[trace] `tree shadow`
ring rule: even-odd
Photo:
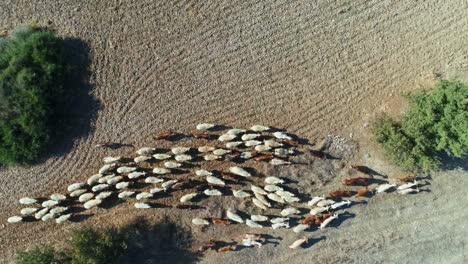
[[[57,109],[53,117],[53,125],[52,130],[56,133],[51,141],[52,142],[42,157],[35,163],[39,163],[51,157],[63,156],[73,148],[74,142],[78,138],[87,136],[94,129],[93,122],[96,118],[97,112],[101,108],[101,104],[91,93],[92,87],[89,81],[90,73],[89,67],[91,62],[89,45],[80,39],[72,38],[67,38],[63,40],[66,53],[65,61],[69,63],[68,75],[65,81],[63,95],[52,105]]]
[[[460,157],[462,158],[452,157],[449,156],[445,153],[444,153],[440,155],[440,156],[442,164],[441,167],[442,170],[453,170],[460,169],[466,171],[468,171],[468,156]]]

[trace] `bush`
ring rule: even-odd
[[[48,145],[55,134],[54,123],[60,114],[60,110],[65,103],[63,96],[64,84],[68,70],[63,40],[51,32],[31,27],[23,27],[16,30],[11,36],[0,40],[0,163],[7,164],[30,162],[35,161]]]
[[[28,251],[22,251],[17,253],[15,261],[16,264],[48,264],[55,263],[53,264],[67,263],[67,260],[62,253],[56,252],[54,248],[50,246],[40,246]]]
[[[468,153],[468,85],[455,81],[439,81],[433,91],[420,93],[408,96],[410,103],[409,111],[403,116],[401,124],[388,117],[379,118],[374,124],[372,131],[375,140],[382,145],[389,157],[398,165],[407,170],[428,170],[438,168],[441,164],[441,156],[445,151],[447,155],[460,158]]]

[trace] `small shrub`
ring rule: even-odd
[[[420,93],[408,96],[410,103],[409,111],[403,116],[401,124],[388,117],[379,118],[373,125],[372,132],[376,141],[381,144],[388,155],[396,164],[407,170],[428,170],[438,168],[441,164],[441,155],[443,151],[450,156],[461,157],[468,153],[468,85],[455,81],[439,81],[433,91]]]
[[[61,264],[68,263],[66,256],[62,253],[56,251],[53,247],[49,246],[39,246],[29,251],[21,251],[16,254],[15,264]]]

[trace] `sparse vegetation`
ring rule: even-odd
[[[468,153],[468,85],[455,81],[443,81],[437,83],[434,90],[427,92],[422,92],[408,96],[410,103],[409,111],[403,117],[400,123],[388,117],[381,117],[374,123],[372,132],[376,141],[381,144],[388,155],[396,164],[407,170],[428,170],[440,167],[443,152],[452,157],[462,157]]]
[[[155,225],[151,225],[144,221],[139,221],[120,228],[113,228],[102,231],[89,227],[85,227],[74,232],[70,246],[68,251],[58,251],[51,247],[39,247],[29,251],[18,252],[16,256],[16,264],[49,264],[53,263],[92,264],[140,263],[192,263],[197,259],[197,255],[188,250],[191,235],[180,227],[169,221],[166,220]]]
[[[68,70],[63,40],[51,32],[35,27],[20,27],[9,36],[5,38],[0,38],[0,164],[11,164],[35,161],[48,145],[57,133],[56,125],[59,121],[60,112],[66,102],[64,95],[64,85]]]

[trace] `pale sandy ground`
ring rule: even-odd
[[[314,141],[331,133],[349,137],[351,132],[362,148],[354,158],[387,174],[394,172],[367,142],[368,131],[362,127],[379,111],[402,112],[400,93],[418,88],[420,84],[430,83],[435,73],[467,80],[468,62],[468,4],[464,1],[268,1],[152,1],[148,0],[92,1],[27,1],[5,0],[0,2],[0,26],[8,30],[18,24],[36,21],[45,25],[48,21],[61,35],[81,38],[90,45],[93,93],[101,103],[92,131],[81,131],[82,137],[66,144],[60,153],[35,166],[1,169],[0,174],[0,219],[5,220],[16,208],[15,199],[26,194],[40,196],[55,191],[63,191],[63,186],[91,175],[99,166],[99,159],[107,154],[130,152],[130,147],[111,152],[93,148],[96,143],[115,142],[140,146],[150,142],[149,134],[170,128],[185,131],[198,122],[205,121],[241,126],[260,123],[281,127]],[[249,263],[267,263],[285,261],[293,263],[347,263],[462,263],[467,261],[466,226],[467,183],[466,172],[453,171],[433,176],[431,191],[405,197],[393,196],[379,197],[365,206],[349,209],[356,217],[343,222],[339,228],[325,231],[327,238],[306,250],[291,252],[282,244],[278,247],[267,246],[261,250],[244,250],[224,255],[208,254],[202,262]],[[6,263],[15,250],[42,241],[64,241],[63,232],[72,228],[40,225],[17,228],[5,225],[0,228],[0,255]],[[88,219],[85,223],[99,224],[120,212],[130,212],[137,216],[146,214],[119,207]],[[287,242],[293,239],[287,232],[279,232]]]

